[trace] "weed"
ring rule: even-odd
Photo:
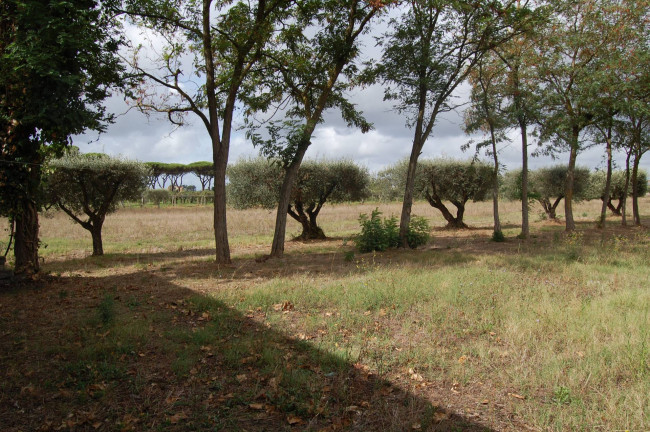
[[[571,393],[568,387],[563,386],[559,386],[554,389],[552,400],[554,404],[561,405],[566,405],[571,403],[572,399]]]
[[[352,262],[354,259],[355,255],[354,251],[346,251],[344,254],[344,261],[348,262]]]
[[[98,317],[101,323],[105,326],[113,323],[115,319],[116,314],[115,307],[115,303],[113,295],[106,294],[103,299],[100,303],[97,308],[98,313]]]
[[[494,231],[492,236],[491,240],[495,242],[503,242],[505,241],[505,237],[502,231]]]

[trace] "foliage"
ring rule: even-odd
[[[114,117],[107,113],[102,103],[110,94],[109,89],[122,84],[122,71],[117,54],[121,40],[115,33],[116,25],[112,16],[103,13],[102,3],[92,0],[72,0],[55,2],[6,0],[0,4],[0,155],[3,165],[0,175],[0,214],[16,219],[16,236],[15,249],[17,270],[29,272],[38,270],[38,217],[36,211],[43,201],[39,191],[41,180],[41,166],[49,157],[61,155],[63,148],[71,143],[70,136],[91,129],[101,131]]]
[[[248,104],[257,115],[248,124],[249,128],[248,135],[263,155],[278,161],[284,170],[283,183],[280,189],[272,247],[271,256],[279,257],[283,255],[286,230],[286,208],[290,208],[291,194],[304,157],[312,141],[312,136],[318,124],[323,121],[323,113],[329,109],[337,109],[348,126],[358,127],[363,133],[373,128],[349,99],[347,91],[357,83],[359,74],[357,61],[360,55],[361,36],[369,30],[371,21],[384,6],[382,0],[369,2],[364,0],[323,0],[315,2],[300,2],[294,11],[291,22],[287,22],[267,51],[263,53],[263,65],[257,74],[250,74],[254,78],[249,84],[257,96]],[[260,133],[260,124],[266,124],[265,134]],[[282,119],[272,119],[278,112],[282,113]],[[298,213],[304,228],[304,217]]]
[[[611,186],[609,200],[606,204],[609,209],[616,215],[621,215],[622,206],[625,198],[630,196],[634,193],[631,184],[626,189],[626,171],[619,170],[612,172],[611,181]],[[604,200],[606,181],[606,172],[600,171],[591,174],[588,197],[591,199],[599,199]],[[645,171],[639,171],[636,192],[638,196],[644,196],[647,192],[648,187],[647,180],[647,175]],[[619,202],[614,206],[614,200]]]
[[[431,206],[439,210],[447,221],[449,227],[461,228],[466,226],[463,221],[464,212],[467,201],[483,201],[487,198],[492,186],[493,178],[493,168],[485,163],[477,161],[460,161],[440,159],[421,161],[416,176],[415,189],[418,195],[426,199]],[[452,215],[447,208],[443,201],[450,201],[457,209],[456,216]]]
[[[293,2],[289,0],[204,2],[202,6],[191,0],[171,2],[164,0],[125,1],[124,10],[118,9],[117,13],[125,13],[132,22],[146,30],[148,46],[134,42],[130,65],[134,74],[142,80],[132,100],[141,111],[147,113],[164,113],[171,123],[178,126],[185,124],[185,116],[190,113],[195,114],[204,126],[211,142],[214,167],[214,228],[216,261],[223,264],[231,263],[226,221],[226,173],[235,109],[242,105],[247,106],[247,93],[259,90],[253,86],[243,86],[244,81],[260,60],[265,46],[276,34],[277,26],[294,13]],[[186,80],[193,80],[190,86]]]
[[[291,200],[288,209],[288,214],[303,225],[302,239],[323,237],[325,235],[316,223],[316,219],[324,204],[328,202],[359,201],[368,196],[368,172],[350,161],[310,161],[302,164],[290,196]],[[230,204],[237,208],[245,208],[257,206],[271,208],[277,205],[279,194],[283,179],[283,170],[276,164],[258,158],[240,161],[236,164],[229,167],[228,173],[229,179],[228,191]]]
[[[403,208],[400,220],[401,245],[405,246],[414,191],[414,185],[418,160],[423,148],[435,125],[439,114],[454,108],[451,95],[468,75],[487,50],[518,34],[518,26],[527,21],[528,9],[515,7],[514,2],[475,1],[471,5],[460,1],[441,2],[436,0],[408,2],[401,15],[390,20],[390,30],[377,41],[384,49],[380,63],[369,68],[367,75],[369,83],[378,80],[384,85],[384,99],[394,101],[394,109],[405,117],[406,125],[413,129],[413,143],[406,176]]]
[[[233,164],[229,165],[227,171],[228,180],[227,195],[227,201],[230,206],[237,209],[242,209],[254,207],[272,208],[277,204],[280,186],[282,179],[282,171],[280,167],[262,158],[254,159],[242,159]]]
[[[383,251],[389,248],[398,246],[399,238],[399,233],[397,227],[397,220],[395,216],[382,220],[380,211],[376,209],[371,212],[370,218],[367,214],[361,214],[358,219],[361,227],[361,233],[355,239],[355,243],[359,251],[363,253],[374,251]]]
[[[360,252],[384,251],[389,248],[393,248],[399,246],[399,231],[397,223],[397,218],[393,216],[389,218],[381,218],[381,213],[377,208],[371,212],[370,218],[367,214],[361,214],[358,219],[361,227],[361,233],[355,237],[355,244]],[[415,216],[411,218],[411,224],[407,233],[408,245],[413,248],[426,244],[429,239],[430,226],[426,218]]]
[[[212,182],[214,178],[214,165],[212,162],[204,161],[199,161],[187,165],[191,172],[195,174],[200,181],[202,190],[210,189]]]
[[[369,188],[370,199],[382,202],[390,202],[397,201],[403,196],[406,178],[406,173],[408,166],[408,161],[404,160],[387,167],[371,176]]]
[[[160,206],[160,204],[170,200],[172,194],[166,189],[147,189],[144,196],[146,200],[154,203],[155,205]]]
[[[556,210],[560,202],[565,196],[567,174],[568,170],[567,166],[563,165],[558,165],[550,167],[544,167],[530,172],[529,179],[529,191],[528,198],[539,202],[542,206],[547,216],[552,219],[556,219]],[[588,169],[583,167],[577,167],[574,169],[573,192],[573,199],[577,201],[585,200],[591,198],[593,193],[593,188],[590,182],[590,173]],[[508,199],[521,200],[521,170],[512,170],[505,177],[503,189]]]
[[[51,161],[48,166],[50,172],[46,179],[46,189],[49,201],[57,206],[93,235],[93,255],[103,255],[103,249],[101,243],[101,229],[107,214],[115,211],[119,202],[140,199],[145,188],[150,171],[147,166],[139,162],[110,157],[106,155],[70,155]],[[80,219],[85,214],[86,220]]]

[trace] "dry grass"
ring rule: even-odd
[[[106,253],[118,252],[147,253],[209,247],[213,244],[212,206],[191,206],[160,209],[149,207],[128,207],[108,216],[103,229],[104,249]],[[233,210],[228,212],[228,228],[233,255],[263,252],[271,242],[275,217],[274,211],[265,209]],[[47,259],[65,256],[70,257],[82,257],[91,254],[91,243],[89,233],[60,212],[54,212],[41,219],[41,239],[46,247],[41,252]],[[349,238],[359,230],[358,217],[360,213],[369,213],[377,207],[387,216],[399,216],[401,203],[357,203],[324,207],[318,219],[327,235],[338,238]],[[468,203],[464,218],[472,230],[459,235],[482,235],[492,230],[491,203]],[[517,202],[502,202],[500,206],[501,221],[506,235],[517,235],[520,222],[521,204]],[[438,211],[425,203],[419,202],[413,206],[413,214],[428,217],[433,228],[442,228],[447,224]],[[600,210],[598,201],[577,204],[574,214],[577,221],[589,222],[595,221]],[[287,231],[289,239],[300,234],[300,225],[289,217]],[[541,206],[532,205],[530,212],[531,221],[541,221]],[[564,212],[558,211],[561,218]]]
[[[0,364],[8,373],[0,389],[0,419],[8,431],[61,429],[98,430],[452,430],[647,430],[650,426],[650,240],[647,228],[620,228],[614,217],[605,232],[593,228],[601,206],[596,201],[575,205],[578,234],[566,236],[561,223],[540,220],[538,206],[531,209],[531,240],[518,241],[519,203],[503,203],[501,211],[507,242],[492,243],[490,203],[470,203],[465,214],[471,230],[444,231],[444,220],[427,205],[419,202],[412,213],[428,217],[434,226],[433,243],[419,250],[354,255],[346,239],[359,230],[357,216],[378,207],[387,216],[399,214],[400,204],[368,203],[325,207],[319,219],[333,240],[307,243],[288,242],[286,258],[258,263],[252,257],[268,252],[274,215],[266,210],[230,211],[228,223],[235,265],[225,268],[212,265],[211,208],[203,207],[123,209],[108,218],[104,232],[106,257],[91,258],[89,235],[59,214],[41,221],[46,271],[58,275],[29,288],[2,294]],[[641,201],[647,223],[650,197]],[[299,227],[291,220],[288,233],[298,234]]]

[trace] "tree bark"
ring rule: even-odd
[[[630,173],[630,163],[631,151],[629,151],[626,158],[626,177],[624,189],[623,194],[623,198],[621,210],[621,214],[622,218],[621,225],[626,228],[627,224],[627,198],[629,193]]]
[[[38,212],[36,204],[32,200],[24,199],[19,213],[15,218],[14,257],[15,255],[15,273],[28,275],[37,273],[40,267],[39,265],[38,252],[39,240],[38,236],[39,232]]]
[[[638,173],[640,158],[639,154],[635,154],[635,157],[633,162],[632,177],[632,196],[633,216],[634,226],[640,226],[641,224],[638,201]]]
[[[607,168],[605,189],[604,193],[603,200],[600,217],[598,225],[598,228],[605,229],[606,227],[606,217],[608,205],[610,201],[611,189],[612,165],[612,147],[611,138],[609,135],[606,140]],[[608,133],[611,133],[611,129],[609,129]]]
[[[98,225],[94,225],[89,229],[91,233],[92,237],[93,247],[93,256],[101,256],[103,255],[102,228],[102,224]]]
[[[217,264],[230,264],[231,260],[228,240],[226,210],[226,186],[225,181],[227,158],[222,161],[215,157],[215,172],[214,195],[214,210],[213,214],[214,218],[214,230],[216,250],[216,260]]]
[[[291,193],[301,164],[309,144],[305,145],[301,143],[292,161],[285,169],[285,176],[280,191],[279,202],[276,214],[276,218],[273,241],[270,256],[276,258],[282,257],[284,252],[284,245],[286,237],[286,226],[288,210],[291,203]],[[304,133],[303,140],[307,140],[307,144],[315,127],[315,124]]]
[[[527,133],[527,126],[524,120],[520,119],[519,124],[521,133],[522,149],[522,190],[521,188],[522,196],[522,225],[519,237],[526,240],[530,235],[529,222],[528,199],[528,154],[527,150],[528,146]]]
[[[494,233],[498,233],[501,234],[502,230],[500,222],[499,211],[499,167],[497,149],[494,127],[490,123],[490,128],[491,136],[493,157],[494,163],[493,186],[492,194],[493,196],[493,203]]]
[[[413,192],[415,181],[415,176],[417,167],[417,163],[423,144],[420,138],[416,132],[416,137],[414,141],[408,165],[405,189],[401,214],[399,231],[400,247],[409,248],[408,243],[407,234],[410,223],[410,219],[413,201]]]
[[[574,127],[571,138],[569,163],[567,173],[565,188],[565,228],[567,232],[575,231],[576,227],[573,215],[573,207],[572,209],[575,172],[575,168],[577,156],[579,130]]]
[[[463,221],[465,208],[464,203],[454,202],[452,203],[457,207],[457,212],[456,216],[453,215],[439,198],[430,194],[427,191],[426,198],[430,205],[435,208],[439,210],[447,222],[446,228],[459,229],[469,228]]]

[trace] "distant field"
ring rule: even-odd
[[[6,374],[0,385],[0,423],[6,431],[33,430],[225,430],[402,431],[406,430],[485,431],[650,430],[650,232],[647,227],[621,229],[620,218],[610,216],[606,231],[594,229],[601,203],[594,201],[574,205],[578,233],[566,235],[563,224],[544,220],[537,205],[531,208],[531,240],[519,241],[520,203],[504,203],[500,209],[507,242],[491,243],[491,203],[470,203],[465,213],[470,230],[445,231],[443,218],[427,204],[417,203],[413,213],[429,218],[433,227],[431,242],[423,248],[371,254],[355,253],[351,238],[359,229],[357,217],[378,207],[386,216],[399,214],[401,204],[372,203],[326,206],[318,218],[329,240],[305,243],[288,241],[284,259],[255,262],[270,250],[274,213],[265,209],[228,212],[233,266],[218,267],[213,258],[212,207],[126,208],[108,217],[103,231],[105,257],[91,257],[90,235],[58,212],[41,220],[43,270],[48,276],[0,294],[0,366]],[[640,200],[644,224],[650,226],[650,197]],[[287,233],[297,236],[300,227],[291,220]]]

